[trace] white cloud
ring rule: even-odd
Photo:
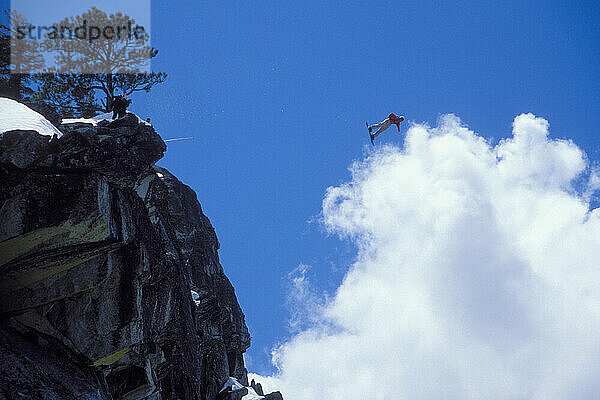
[[[584,193],[584,199],[589,202],[595,192],[597,192],[600,188],[600,167],[596,165],[596,167],[592,169],[588,180],[586,189]]]
[[[600,399],[600,211],[588,209],[591,192],[598,188],[597,174],[591,174],[587,192],[579,195],[570,184],[588,170],[585,155],[573,142],[548,138],[548,122],[525,113],[514,119],[513,136],[494,146],[465,127],[455,115],[443,116],[437,129],[414,124],[407,133],[404,148],[383,147],[352,166],[350,183],[328,189],[323,204],[323,222],[329,231],[356,242],[360,251],[335,295],[323,307],[317,308],[312,318],[321,322],[302,330],[274,351],[274,361],[280,372],[272,377],[256,377],[269,390],[281,390],[287,400],[330,399]]]
[[[288,280],[289,284],[288,293],[288,297],[286,303],[287,308],[290,313],[289,328],[292,333],[297,333],[298,331],[312,327],[321,323],[320,316],[322,308],[327,301],[327,295],[319,296],[312,287],[308,274],[311,268],[309,265],[301,264],[288,274]]]

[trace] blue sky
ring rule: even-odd
[[[318,221],[326,188],[349,180],[348,166],[371,150],[364,121],[377,122],[391,112],[405,115],[408,121],[433,125],[442,114],[454,113],[473,130],[495,142],[510,135],[514,116],[528,111],[549,121],[551,138],[571,138],[595,163],[600,157],[600,140],[597,135],[600,118],[600,8],[597,2],[539,1],[492,2],[468,1],[457,3],[433,1],[386,2],[326,2],[316,1],[290,2],[268,1],[254,2],[152,2],[152,45],[160,50],[152,69],[169,73],[167,81],[147,94],[134,94],[131,110],[150,119],[163,138],[194,136],[194,141],[171,143],[163,160],[159,162],[196,191],[205,213],[212,220],[221,244],[220,259],[235,288],[253,338],[248,369],[263,374],[272,374],[269,349],[289,336],[287,325],[289,313],[284,304],[290,284],[288,274],[301,263],[313,266],[309,272],[316,291],[334,292],[356,254],[354,244],[327,236]],[[391,130],[378,138],[377,146],[387,143],[402,144],[403,136]]]
[[[594,2],[575,6],[570,2],[477,2],[445,3],[434,1],[394,2],[194,2],[152,3],[153,43],[160,51],[152,69],[169,72],[168,81],[148,95],[135,96],[133,109],[141,115],[149,115],[162,137],[194,136],[196,141],[172,143],[161,164],[195,189],[204,209],[214,225],[221,243],[221,261],[234,285],[253,337],[250,370],[262,373],[271,372],[269,349],[288,335],[286,320],[290,316],[283,304],[288,286],[286,275],[301,263],[312,265],[312,280],[320,290],[334,291],[355,254],[352,245],[327,236],[319,224],[307,222],[318,219],[325,189],[349,178],[348,165],[364,156],[369,139],[363,123],[379,121],[392,111],[406,116],[409,121],[435,123],[440,114],[455,113],[473,130],[495,141],[510,134],[513,117],[527,111],[548,119],[553,137],[572,138],[594,160],[598,159],[600,140],[595,134],[600,121],[600,24],[600,7]],[[381,136],[378,144],[402,141],[402,136],[390,130]]]

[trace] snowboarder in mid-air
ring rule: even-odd
[[[374,139],[380,134],[389,128],[393,124],[397,125],[398,131],[400,131],[400,123],[404,120],[404,116],[398,116],[391,112],[386,119],[379,123],[371,125],[366,124],[370,135],[371,143],[374,144]],[[374,133],[370,133],[375,129],[380,128]]]
[[[113,100],[111,107],[111,111],[113,111],[113,114],[112,119],[119,118],[121,118],[125,116],[127,107],[131,104],[131,100],[127,99],[121,95],[117,95]]]

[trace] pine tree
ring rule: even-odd
[[[40,42],[23,35],[22,32],[32,25],[21,14],[14,10],[10,12],[5,12],[8,20],[8,25],[0,24],[0,95],[12,98],[21,101],[28,98],[32,95],[33,91],[31,87],[35,79],[33,73],[44,68],[45,64],[44,58],[40,51]]]
[[[141,91],[149,92],[153,86],[164,81],[168,74],[148,72],[150,60],[158,55],[158,51],[148,45],[149,35],[140,29],[136,30],[135,34],[131,31],[137,27],[134,19],[120,12],[108,15],[103,11],[93,7],[81,15],[67,18],[57,23],[46,33],[44,43],[45,48],[54,50],[54,65],[46,73],[35,76],[38,87],[35,99],[54,105],[62,115],[85,116],[92,115],[99,111],[110,112],[113,99],[121,88],[127,95]],[[84,38],[75,34],[77,27],[88,26],[88,35]],[[128,32],[116,30],[127,26]],[[92,32],[91,27],[99,28]]]

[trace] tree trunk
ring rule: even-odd
[[[21,94],[21,89],[23,77],[22,74],[10,74],[9,78],[8,87],[8,97],[18,101],[22,101]]]
[[[114,86],[113,75],[111,74],[107,74],[107,86],[106,84],[107,89],[106,96],[107,94],[106,108],[105,112],[110,112],[112,108],[112,105],[114,97]]]

